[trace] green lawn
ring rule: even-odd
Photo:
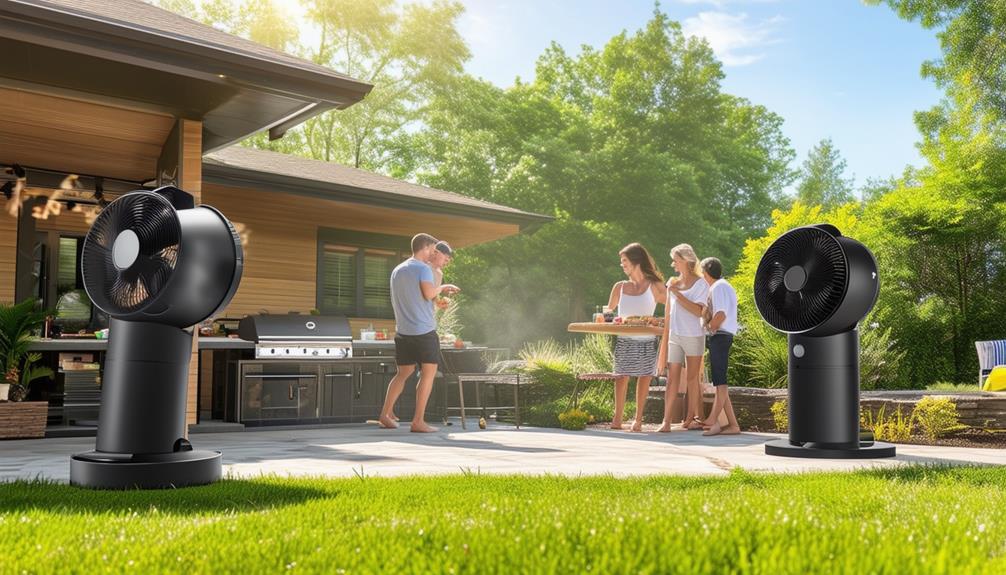
[[[0,573],[55,572],[217,573],[221,572],[416,573],[767,573],[1006,573],[1006,468],[909,468],[852,474],[754,475],[738,471],[724,479],[665,477],[635,479],[490,476],[470,473],[451,477],[229,480],[213,486],[158,492],[94,492],[53,484],[19,482],[0,485]]]

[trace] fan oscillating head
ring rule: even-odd
[[[112,316],[120,316],[135,313],[150,305],[164,290],[173,275],[177,262],[181,231],[177,213],[169,201],[160,194],[149,192],[133,192],[116,199],[103,209],[94,222],[84,241],[81,264],[86,292],[97,307]]]
[[[754,284],[755,303],[762,317],[774,328],[787,333],[806,333],[810,335],[828,335],[851,329],[869,312],[876,300],[879,288],[876,262],[871,253],[859,242],[842,236],[836,227],[825,224],[792,229],[779,237],[767,250],[757,268]]]

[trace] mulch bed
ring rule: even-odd
[[[933,442],[920,435],[912,436],[909,440],[897,443],[903,444],[928,445],[954,447],[966,447],[996,449],[1006,449],[1006,432],[993,432],[985,430],[972,428],[957,432]],[[587,425],[587,429],[598,430],[610,430],[610,422],[596,422]],[[644,423],[643,432],[654,432],[659,428],[659,424],[649,423]],[[754,427],[749,427],[743,431],[757,432],[762,431]],[[630,424],[626,422],[625,427],[627,431]],[[775,430],[765,430],[770,433]]]
[[[920,445],[929,445],[955,447],[967,447],[997,449],[1006,449],[1006,432],[991,432],[979,429],[967,429],[936,440],[932,442],[921,436],[914,436],[907,441],[901,443]]]

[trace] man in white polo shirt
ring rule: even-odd
[[[727,382],[727,371],[729,354],[733,339],[737,329],[737,298],[735,290],[722,276],[722,263],[716,258],[705,258],[701,263],[704,279],[710,286],[708,307],[711,318],[706,325],[712,382],[715,387],[715,399],[711,412],[703,424],[708,428],[702,435],[737,434],[741,432],[736,419],[728,393]],[[722,427],[718,422],[721,411],[725,412],[728,422],[727,427]]]

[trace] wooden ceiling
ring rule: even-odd
[[[0,87],[0,160],[0,164],[19,164],[30,167],[137,181],[147,180],[156,176],[156,164],[163,145],[176,121],[172,116],[126,109],[61,97]]]

